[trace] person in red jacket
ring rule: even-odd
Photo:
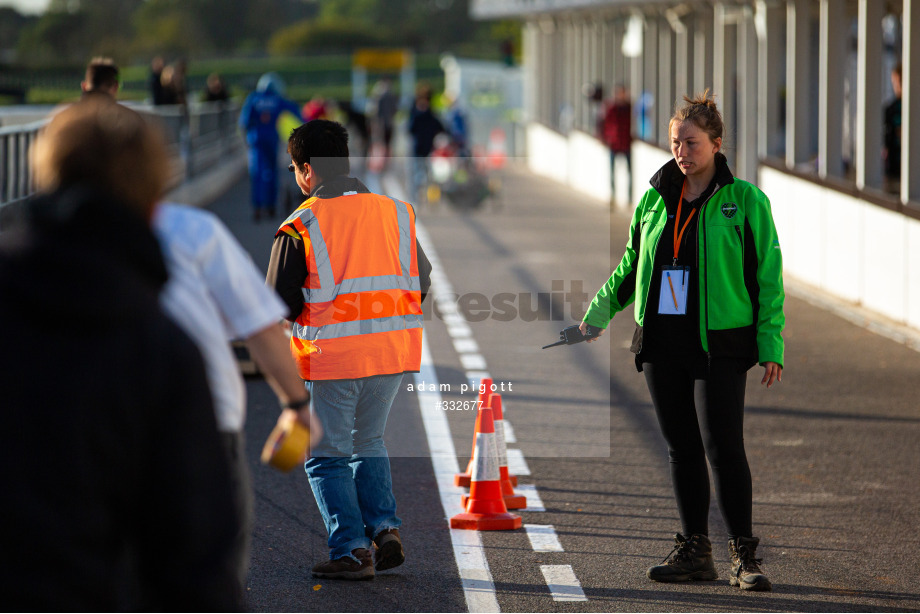
[[[632,113],[629,93],[625,86],[621,84],[616,86],[614,98],[606,103],[603,111],[601,139],[610,149],[611,177],[611,192],[615,196],[614,184],[615,168],[615,160],[618,155],[623,155],[626,161],[629,180],[628,194],[631,194],[632,187],[631,174],[631,119]]]

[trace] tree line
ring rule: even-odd
[[[193,58],[210,57],[344,53],[359,47],[378,46],[408,47],[418,52],[451,52],[480,57],[499,56],[499,42],[517,36],[518,26],[508,22],[476,22],[469,17],[469,0],[53,0],[41,16],[23,16],[10,7],[0,8],[0,51],[3,61],[20,65],[78,64],[95,55],[107,55],[126,65],[156,55]]]

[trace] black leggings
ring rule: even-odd
[[[715,483],[716,496],[730,537],[752,537],[752,482],[743,442],[743,413],[746,378],[745,362],[731,359],[713,359],[709,371],[696,372],[685,364],[664,362],[643,363],[643,369],[661,429],[669,450],[671,478],[681,519],[683,532],[687,536],[698,533],[708,535],[708,516],[710,500],[710,486],[706,460],[708,456]]]

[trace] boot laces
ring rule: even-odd
[[[744,545],[740,545],[737,549],[740,564],[736,573],[736,577],[740,577],[742,573],[751,573],[758,574],[762,573],[760,566],[763,562],[762,558],[755,558],[754,551]]]
[[[670,565],[675,565],[685,561],[691,561],[695,548],[695,544],[681,535],[675,536],[676,545],[672,550],[665,558],[662,562],[666,562]]]

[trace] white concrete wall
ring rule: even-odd
[[[770,199],[783,254],[785,272],[803,282],[847,302],[867,308],[899,323],[920,331],[920,221],[839,192],[767,167],[761,167],[756,182]],[[555,179],[604,202],[609,202],[609,153],[606,147],[589,135],[574,130],[568,138],[535,122],[527,127],[528,164],[533,172]],[[619,200],[618,206],[630,211],[648,187],[650,177],[670,159],[670,154],[656,146],[636,141],[632,150],[632,177],[633,193],[627,201]]]
[[[535,122],[527,125],[527,158],[529,168],[535,173],[555,179],[595,199],[605,205],[609,202],[611,193],[610,184],[609,150],[596,139],[582,132],[572,130],[568,137]]]
[[[576,188],[598,200],[609,202],[611,196],[610,165],[609,148],[597,139],[583,132],[573,130],[569,136],[568,180],[570,185]]]
[[[660,148],[641,141],[634,141],[632,148],[632,175],[633,193],[628,206],[629,211],[633,211],[642,196],[650,186],[650,179],[659,169],[671,159],[671,155]]]
[[[563,183],[568,183],[568,138],[536,122],[532,122],[527,125],[526,136],[527,145],[526,146],[528,167],[534,173],[551,178]]]
[[[782,247],[786,272],[830,294],[877,312],[898,322],[920,330],[920,221],[767,167],[761,167],[759,185],[771,199],[774,218]]]

